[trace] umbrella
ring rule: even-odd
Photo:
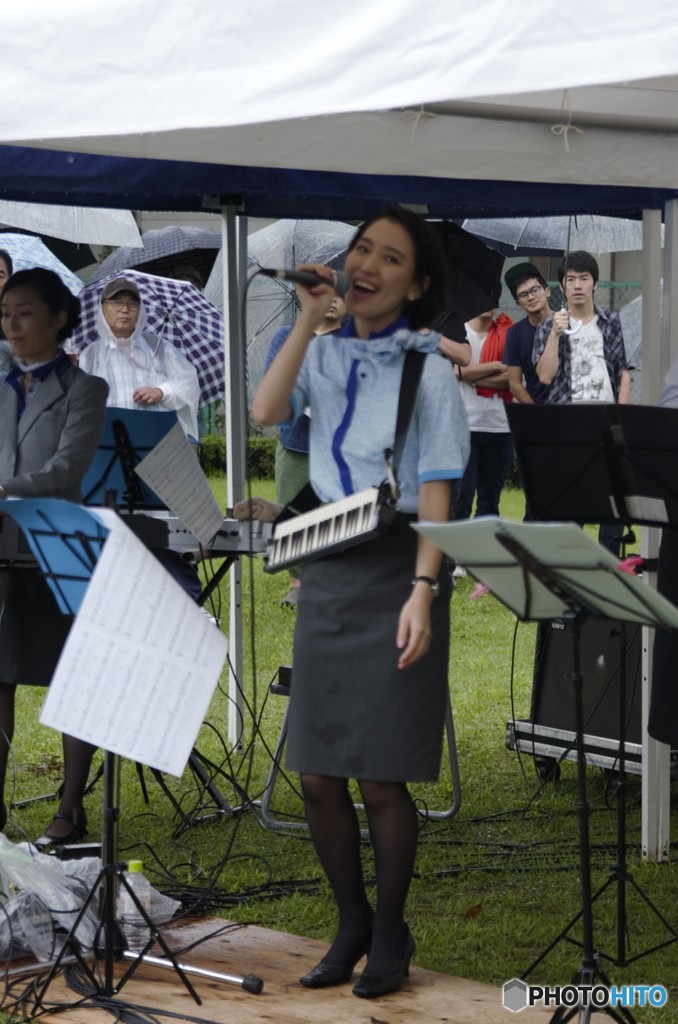
[[[52,270],[58,274],[64,283],[74,295],[78,295],[83,287],[83,282],[62,263],[47,247],[40,238],[32,235],[6,232],[0,234],[0,248],[5,250],[11,255],[14,271],[36,267],[41,267]]]
[[[639,295],[624,306],[619,310],[624,340],[626,357],[629,365],[639,370],[642,366],[642,340],[643,296]],[[663,280],[660,284],[660,297],[663,293]]]
[[[222,313],[191,284],[183,281],[158,277],[127,269],[123,275],[137,286],[146,311],[149,331],[178,348],[196,368],[201,389],[201,406],[224,397],[224,327]],[[97,315],[102,293],[107,284],[121,276],[118,272],[89,284],[81,291],[82,316],[80,325],[72,335],[70,346],[80,352],[89,344],[98,340]]]
[[[100,245],[141,245],[141,238],[133,215],[130,211],[70,206],[61,206],[33,203],[13,202],[0,200],[0,224],[72,242]]]
[[[465,338],[465,323],[482,313],[497,307],[502,286],[501,277],[505,256],[486,245],[479,239],[453,222],[440,222],[432,224],[441,237],[446,259],[446,307],[444,313],[435,324],[429,325],[448,337],[459,341]]]
[[[316,262],[337,269],[342,267],[348,246],[356,228],[341,222],[322,220],[296,220],[282,219],[252,233],[248,239],[248,270],[250,274],[247,293],[245,334],[247,339],[248,391],[250,396],[263,375],[265,359],[271,339],[278,329],[294,321],[297,305],[295,289],[290,283],[256,275],[256,271],[261,267],[290,269],[301,262]],[[223,307],[223,259],[220,251],[203,294],[217,305]]]
[[[15,231],[39,236],[51,252],[72,271],[78,271],[98,262],[91,245],[141,245],[141,238],[133,214],[129,211],[4,201],[0,199],[0,231]]]
[[[463,222],[464,229],[481,238],[501,243],[508,255],[517,255],[560,253],[582,249],[597,253],[609,253],[642,249],[642,222],[620,218],[583,214],[581,215],[517,218],[479,219],[468,219]]]
[[[90,280],[94,282],[131,268],[150,274],[173,278],[179,269],[188,265],[198,270],[205,282],[208,278],[222,244],[222,232],[209,228],[172,226],[150,230],[141,234],[141,247],[123,247],[110,254],[95,271]]]

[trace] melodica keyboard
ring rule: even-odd
[[[390,489],[384,485],[363,490],[338,501],[325,504],[308,512],[274,524],[273,535],[269,543],[264,570],[269,573],[274,573],[295,565],[339,551],[377,536],[386,531],[393,521],[396,511],[390,499]]]

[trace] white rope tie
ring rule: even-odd
[[[403,121],[413,121],[410,144],[413,145],[415,137],[416,130],[420,122],[424,118],[435,118],[436,114],[426,110],[424,105],[422,104],[418,110],[405,110],[403,116]]]
[[[553,134],[562,136],[566,152],[570,153],[569,134],[572,130],[578,134],[583,135],[584,131],[572,123],[572,113],[569,101],[569,90],[565,90],[561,109],[567,109],[568,118],[566,123],[559,123],[552,125],[550,129]]]

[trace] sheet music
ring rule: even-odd
[[[40,717],[42,723],[120,755],[177,776],[182,774],[224,665],[228,641],[113,511],[99,509],[96,514],[110,531],[60,659]]]
[[[136,465],[135,471],[146,484],[158,495],[202,545],[209,546],[222,525],[223,516],[199,463],[192,445],[188,441],[181,426],[177,423],[158,443],[148,455]]]
[[[635,576],[618,570],[618,560],[574,523],[518,523],[496,517],[485,517],[473,520],[445,523],[417,523],[414,528],[456,561],[464,565],[472,576],[488,587],[494,595],[523,619],[559,618],[570,610],[568,599],[579,603],[592,614],[678,630],[678,610],[665,598]],[[520,545],[537,564],[537,572],[529,571],[501,541],[502,536]],[[561,595],[539,579],[539,567],[556,576],[561,585]]]

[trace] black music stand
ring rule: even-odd
[[[507,416],[531,514],[533,520],[659,526],[678,525],[678,479],[674,470],[678,453],[678,409],[599,403],[568,405],[522,405],[514,403],[507,405]]]
[[[37,965],[39,973],[48,968],[45,979],[34,988],[34,1018],[55,1011],[43,1005],[48,986],[69,956],[73,957],[85,974],[92,988],[90,993],[73,1005],[78,1006],[98,996],[112,997],[118,994],[144,960],[174,970],[196,1003],[202,1002],[188,977],[188,973],[205,973],[199,969],[179,963],[125,877],[125,863],[118,860],[118,843],[120,756],[107,750],[104,759],[104,822],[102,846],[102,868],[79,912],[59,954],[50,965]],[[0,509],[13,518],[20,527],[63,614],[76,617],[109,531],[96,516],[82,507],[57,499],[0,500]],[[149,939],[143,950],[128,951],[116,918],[116,886],[121,886],[127,891],[149,929]],[[102,981],[83,955],[76,937],[80,923],[96,899],[99,903],[100,922],[99,935],[103,937],[104,976]],[[264,982],[255,975],[240,976],[220,975],[221,979],[234,983],[255,994],[262,992]],[[115,980],[115,963],[122,955],[131,961],[123,975]],[[159,944],[166,960],[146,956],[154,941]],[[94,948],[95,957],[102,953],[98,941]]]
[[[508,406],[507,413],[532,517],[547,520],[571,518],[581,523],[634,523],[657,527],[678,527],[678,483],[675,468],[678,451],[678,410],[656,407],[596,403],[558,406]],[[677,940],[678,934],[627,870],[626,840],[626,628],[623,619],[620,624],[619,720],[619,747],[617,781],[617,857],[609,878],[593,896],[594,901],[614,883],[617,887],[617,956],[602,956],[619,966],[625,966]],[[627,954],[626,885],[634,888],[672,937],[630,958]]]
[[[595,949],[593,934],[593,901],[590,864],[589,809],[586,787],[586,756],[584,744],[583,685],[579,655],[579,636],[581,624],[588,616],[619,619],[678,631],[678,609],[632,575],[618,571],[617,560],[574,524],[511,523],[494,517],[449,524],[416,524],[415,528],[455,560],[463,561],[471,575],[486,586],[523,621],[565,617],[573,622],[573,670],[571,676],[574,691],[577,746],[580,857],[582,884],[582,909],[522,976],[526,977],[581,918],[583,930],[582,959],[573,983],[579,985],[611,984],[601,968],[601,954]],[[625,1009],[620,1013],[608,1006],[603,1011],[620,1024],[636,1024],[633,1016]],[[567,1010],[561,1006],[552,1018],[553,1024],[563,1024],[580,1012],[580,1006]],[[587,1005],[584,1012],[584,1024],[598,1008]]]

